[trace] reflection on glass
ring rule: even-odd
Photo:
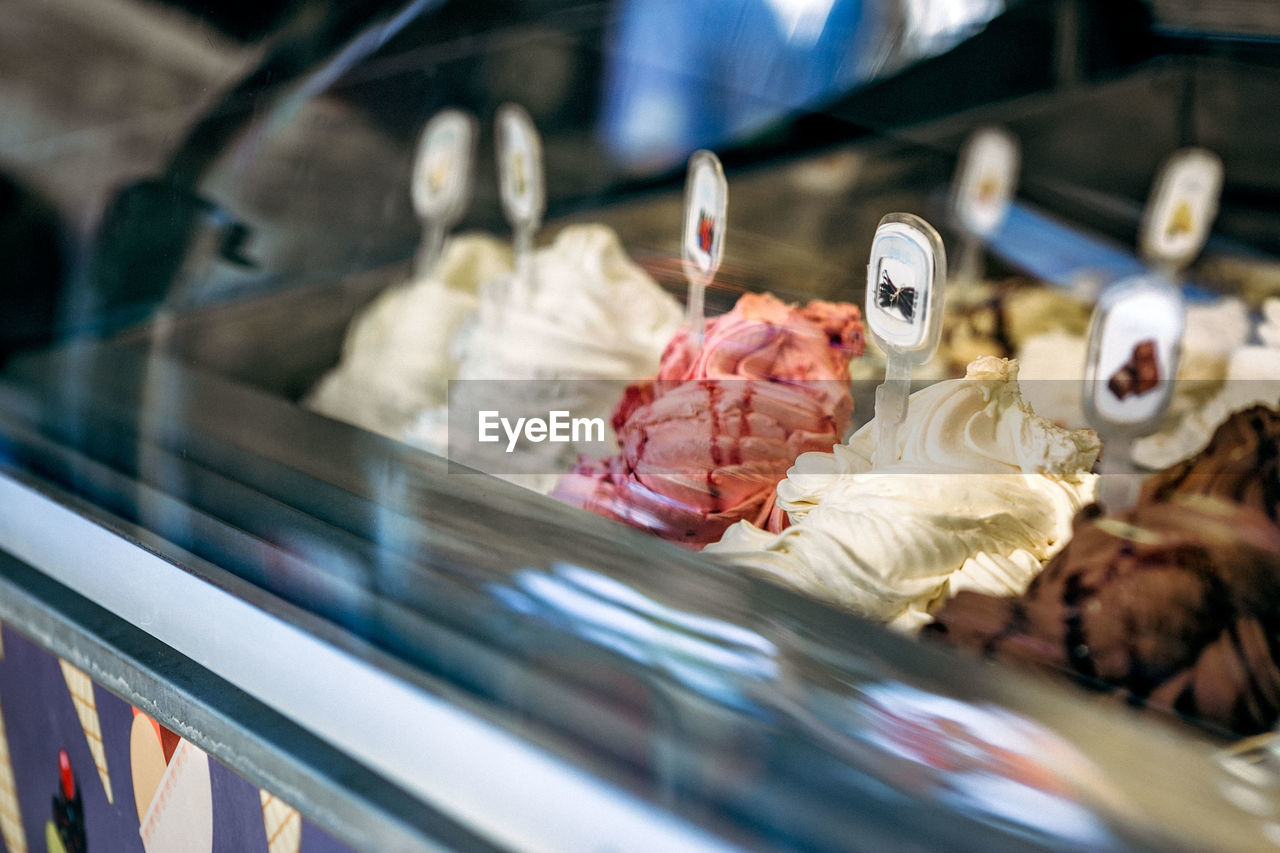
[[[976,812],[993,820],[1017,824],[1090,850],[1109,846],[1110,832],[1077,797],[1078,790],[1109,797],[1123,808],[1123,796],[1103,779],[1099,771],[1062,739],[1029,720],[999,708],[980,706],[925,692],[897,683],[885,683],[868,687],[864,693],[869,724],[858,734],[889,753],[932,770],[924,784],[935,789],[934,795],[964,811]]]
[[[624,168],[639,171],[673,166],[698,147],[715,147],[731,139],[757,131],[787,113],[807,108],[916,60],[939,54],[970,36],[1003,10],[1004,0],[754,0],[737,5],[708,0],[623,0],[605,45],[608,58],[602,133],[605,147]]]
[[[637,662],[666,672],[681,682],[731,705],[743,704],[725,676],[741,676],[765,682],[778,677],[777,648],[771,641],[741,626],[667,607],[622,583],[578,566],[556,562],[548,574],[527,568],[516,573],[513,586],[495,586],[491,592],[511,609],[530,614],[540,613],[577,634]]]
[[[904,30],[901,49],[903,62],[939,54],[974,34],[987,22],[1004,10],[1004,0],[903,0]]]

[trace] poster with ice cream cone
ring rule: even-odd
[[[0,661],[0,853],[331,853],[352,853],[350,848],[309,821],[291,804],[282,802],[138,710],[5,623],[5,656]],[[108,801],[102,773],[106,773],[114,801]]]
[[[130,767],[135,807],[140,825],[163,780],[169,760],[176,749],[176,737],[171,749],[167,753],[159,724],[135,708],[133,723],[130,733]]]
[[[93,682],[87,675],[74,667],[66,661],[60,659],[59,663],[94,761],[102,785],[109,803],[114,801],[113,792],[104,751],[100,720],[95,699]]]
[[[27,841],[17,797],[16,783],[4,720],[3,705],[0,703],[0,835],[7,853],[28,853]]]
[[[260,792],[263,820],[268,846],[268,853],[300,853],[302,832],[301,817],[298,811],[263,788]]]
[[[146,853],[212,853],[214,824],[209,760],[207,754],[187,741],[180,740],[164,772],[158,788],[142,818],[139,830]]]

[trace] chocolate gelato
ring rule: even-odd
[[[1259,405],[1235,413],[1220,425],[1203,451],[1151,477],[1144,484],[1141,494],[1141,502],[1164,501],[1175,495],[1205,495],[1242,503],[1266,514],[1275,522],[1280,522],[1280,411]]]
[[[1077,515],[1072,541],[1045,568],[1021,597],[1003,598],[963,591],[936,613],[936,622],[923,629],[928,636],[995,658],[1067,671],[1091,686],[1123,692],[1131,701],[1165,709],[1243,735],[1269,730],[1280,715],[1280,530],[1258,509],[1199,495],[1182,495],[1105,518],[1095,505]],[[1238,476],[1222,482],[1238,493],[1255,494]],[[1269,412],[1272,436],[1280,418]],[[1190,480],[1185,477],[1168,481],[1175,487]],[[1229,439],[1220,434],[1215,443],[1226,447]]]

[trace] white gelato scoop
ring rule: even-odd
[[[1064,429],[1033,413],[1019,394],[1016,362],[984,356],[970,364],[965,379],[940,382],[913,395],[894,462],[873,470],[875,423],[871,421],[831,453],[802,454],[778,488],[778,507],[786,512],[791,525],[775,535],[741,521],[705,550],[724,562],[746,567],[900,629],[912,630],[930,621],[930,611],[963,588],[1007,596],[1020,593],[1048,559],[1060,550],[1070,535],[1072,516],[1096,497],[1098,477],[1090,472],[1101,446],[1092,431]]]
[[[501,409],[516,412],[568,411],[575,418],[601,418],[607,426],[623,385],[613,381],[630,382],[656,374],[662,351],[684,319],[679,303],[629,258],[613,230],[601,225],[571,225],[562,230],[552,244],[534,252],[529,279],[512,272],[486,282],[480,287],[478,311],[454,339],[459,362],[452,378],[463,380],[532,380],[526,383],[504,382],[500,388],[482,382],[455,385],[456,402],[464,409]],[[525,445],[500,476],[541,492],[549,492],[582,452],[599,452],[599,444],[567,442]],[[446,400],[424,409],[404,433],[407,441],[439,452],[446,445],[449,419]],[[617,441],[609,425],[605,441],[612,447]]]
[[[422,410],[446,403],[448,381],[459,369],[452,342],[478,308],[480,283],[505,275],[512,269],[512,254],[506,244],[483,234],[462,234],[448,240],[440,261],[430,275],[385,290],[354,319],[346,334],[340,363],[320,380],[302,404],[324,414],[400,440]]]

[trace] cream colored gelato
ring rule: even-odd
[[[1019,379],[1024,398],[1037,413],[1059,424],[1070,427],[1083,426],[1086,422],[1083,406],[1083,373],[1086,359],[1087,339],[1081,335],[1059,330],[1035,335],[1027,339],[1018,353]]]
[[[530,384],[523,400],[521,386],[509,382],[501,387],[501,399],[489,400],[497,389],[482,384],[455,386],[455,393],[485,402],[481,407],[513,412],[565,410],[580,418],[601,417],[607,425],[619,388],[616,384],[578,380],[631,380],[655,374],[663,348],[683,320],[680,305],[628,257],[614,232],[601,224],[564,227],[552,244],[534,251],[527,276],[515,273],[510,250],[490,237],[462,236],[450,241],[435,272],[429,278],[387,291],[354,321],[346,339],[342,363],[319,383],[305,403],[316,410],[443,455],[448,445],[449,380],[542,380]],[[571,443],[523,444],[502,477],[547,492],[584,449]]]
[[[456,379],[639,379],[655,373],[664,347],[684,319],[678,302],[628,257],[615,232],[603,225],[575,225],[564,228],[552,244],[534,253],[531,280],[512,275],[483,283],[476,325],[461,347],[461,360]]]
[[[1271,298],[1264,301],[1262,308],[1262,318],[1257,329],[1258,337],[1264,346],[1275,348],[1280,348],[1280,298]]]
[[[1206,304],[1195,304],[1187,307],[1181,359],[1178,374],[1179,378],[1203,383],[1223,380],[1228,374],[1228,363],[1233,352],[1248,341],[1252,328],[1246,305],[1240,298],[1228,297]]]
[[[455,349],[458,335],[478,309],[480,283],[508,274],[513,269],[511,249],[494,238],[479,234],[462,234],[449,240],[432,275],[385,290],[352,322],[345,339],[340,363],[315,386],[303,404],[324,414],[400,440],[423,410],[446,403],[448,380],[457,372],[459,356]]]
[[[912,630],[930,621],[931,611],[963,588],[1010,596],[1021,592],[1044,563],[1066,544],[1074,514],[1096,498],[1098,477],[1089,472],[1101,448],[1093,432],[1065,430],[1034,414],[1019,392],[1016,362],[987,356],[974,360],[964,379],[941,382],[913,395],[894,463],[873,470],[875,420],[830,453],[805,453],[778,486],[778,506],[791,524],[776,535],[741,521],[705,550],[726,563],[747,568],[900,629]]]
[[[601,225],[575,225],[564,228],[551,245],[535,251],[527,276],[512,272],[481,284],[477,311],[456,336],[453,348],[458,358],[453,380],[534,380],[527,384],[506,382],[500,387],[486,383],[455,385],[455,403],[465,410],[490,409],[531,414],[563,409],[576,418],[601,418],[607,425],[620,390],[619,381],[630,381],[656,373],[664,347],[684,319],[679,303],[629,258],[613,230]],[[583,452],[598,451],[598,445],[574,442],[525,444],[498,475],[538,491],[548,492]],[[447,444],[449,419],[447,400],[423,408],[402,436],[411,443],[442,453]],[[616,441],[611,428],[604,439],[611,445]]]

